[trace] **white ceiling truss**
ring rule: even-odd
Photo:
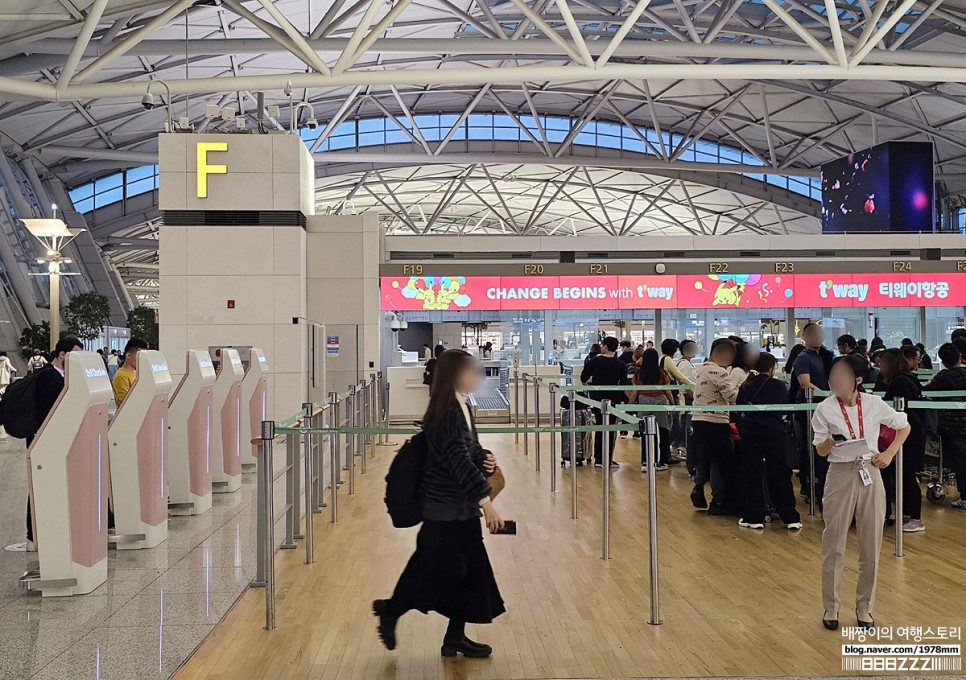
[[[257,91],[283,110],[265,126],[277,129],[289,127],[288,83],[296,101],[311,101],[322,132],[311,144],[318,165],[318,205],[333,212],[376,210],[393,233],[472,232],[543,233],[817,233],[815,202],[748,175],[815,177],[821,163],[881,141],[924,140],[934,141],[941,194],[947,207],[966,202],[966,0],[635,0],[5,0],[0,11],[0,145],[13,156],[32,156],[71,186],[122,167],[156,163],[156,135],[167,115],[162,106],[147,112],[139,104],[149,81],[162,79],[170,89],[175,118],[186,117],[196,130],[229,129],[235,122],[205,118],[205,105],[232,106],[252,125]],[[107,239],[152,239],[154,215],[134,226],[119,219],[120,231],[96,224],[93,232],[120,265],[154,264],[157,250]],[[326,145],[345,122],[380,118],[405,138],[391,143]],[[581,143],[581,133],[597,122],[624,126],[644,150],[636,152]],[[479,113],[506,117],[518,128],[515,139],[466,138],[465,129]],[[748,161],[727,165],[691,156],[706,142],[744,152]],[[145,267],[121,270],[134,291],[151,285]],[[546,115],[571,121],[562,139],[545,129]],[[427,130],[426,116],[446,116],[446,126]],[[168,91],[157,86],[151,91],[166,104]]]
[[[364,171],[320,180],[317,190],[317,210],[331,214],[352,214],[373,210],[381,214],[382,226],[388,234],[471,234],[488,233],[542,235],[575,235],[605,233],[618,236],[675,234],[722,235],[743,231],[759,234],[813,233],[815,219],[766,200],[754,200],[734,192],[684,180],[614,169],[577,167],[563,169],[551,166],[509,164],[438,165]]]

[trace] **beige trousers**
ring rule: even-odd
[[[878,565],[883,534],[886,506],[885,492],[879,469],[867,462],[865,466],[872,480],[871,486],[864,486],[859,471],[863,465],[859,461],[851,463],[830,463],[824,488],[823,505],[823,517],[825,524],[822,540],[822,592],[824,609],[831,615],[840,612],[840,589],[847,538],[853,516],[855,517],[858,543],[858,575],[856,591],[856,611],[863,618],[873,612]]]

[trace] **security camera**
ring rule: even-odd
[[[318,120],[313,116],[308,118],[306,122],[306,126],[311,130],[315,130],[318,126]]]
[[[293,88],[291,82],[287,82],[284,88],[283,87],[283,92],[286,97],[291,97],[293,93]]]
[[[151,111],[155,106],[154,95],[148,92],[142,96],[141,103],[142,107],[146,110]]]

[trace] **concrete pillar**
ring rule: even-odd
[[[174,373],[182,373],[187,349],[207,349],[211,346],[254,346],[264,349],[269,365],[268,390],[271,417],[283,419],[298,411],[308,392],[308,331],[306,323],[306,219],[314,215],[314,166],[306,147],[296,135],[201,135],[161,134],[159,146],[160,179],[159,206],[164,215],[159,247],[160,271],[160,345]]]
[[[307,295],[307,315],[310,320],[325,324],[326,336],[338,339],[338,354],[329,350],[326,360],[327,391],[342,391],[380,368],[379,226],[376,212],[359,215],[319,215],[308,218],[306,226],[306,249],[309,266],[306,273]]]

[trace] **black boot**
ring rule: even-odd
[[[373,613],[378,619],[377,630],[381,641],[388,650],[394,650],[396,646],[396,640],[395,629],[398,618],[390,612],[389,600],[373,600],[372,609]]]
[[[486,658],[492,654],[492,648],[488,645],[472,641],[465,636],[465,622],[457,620],[450,619],[441,649],[441,655],[445,657],[454,657],[460,654],[468,658]]]

